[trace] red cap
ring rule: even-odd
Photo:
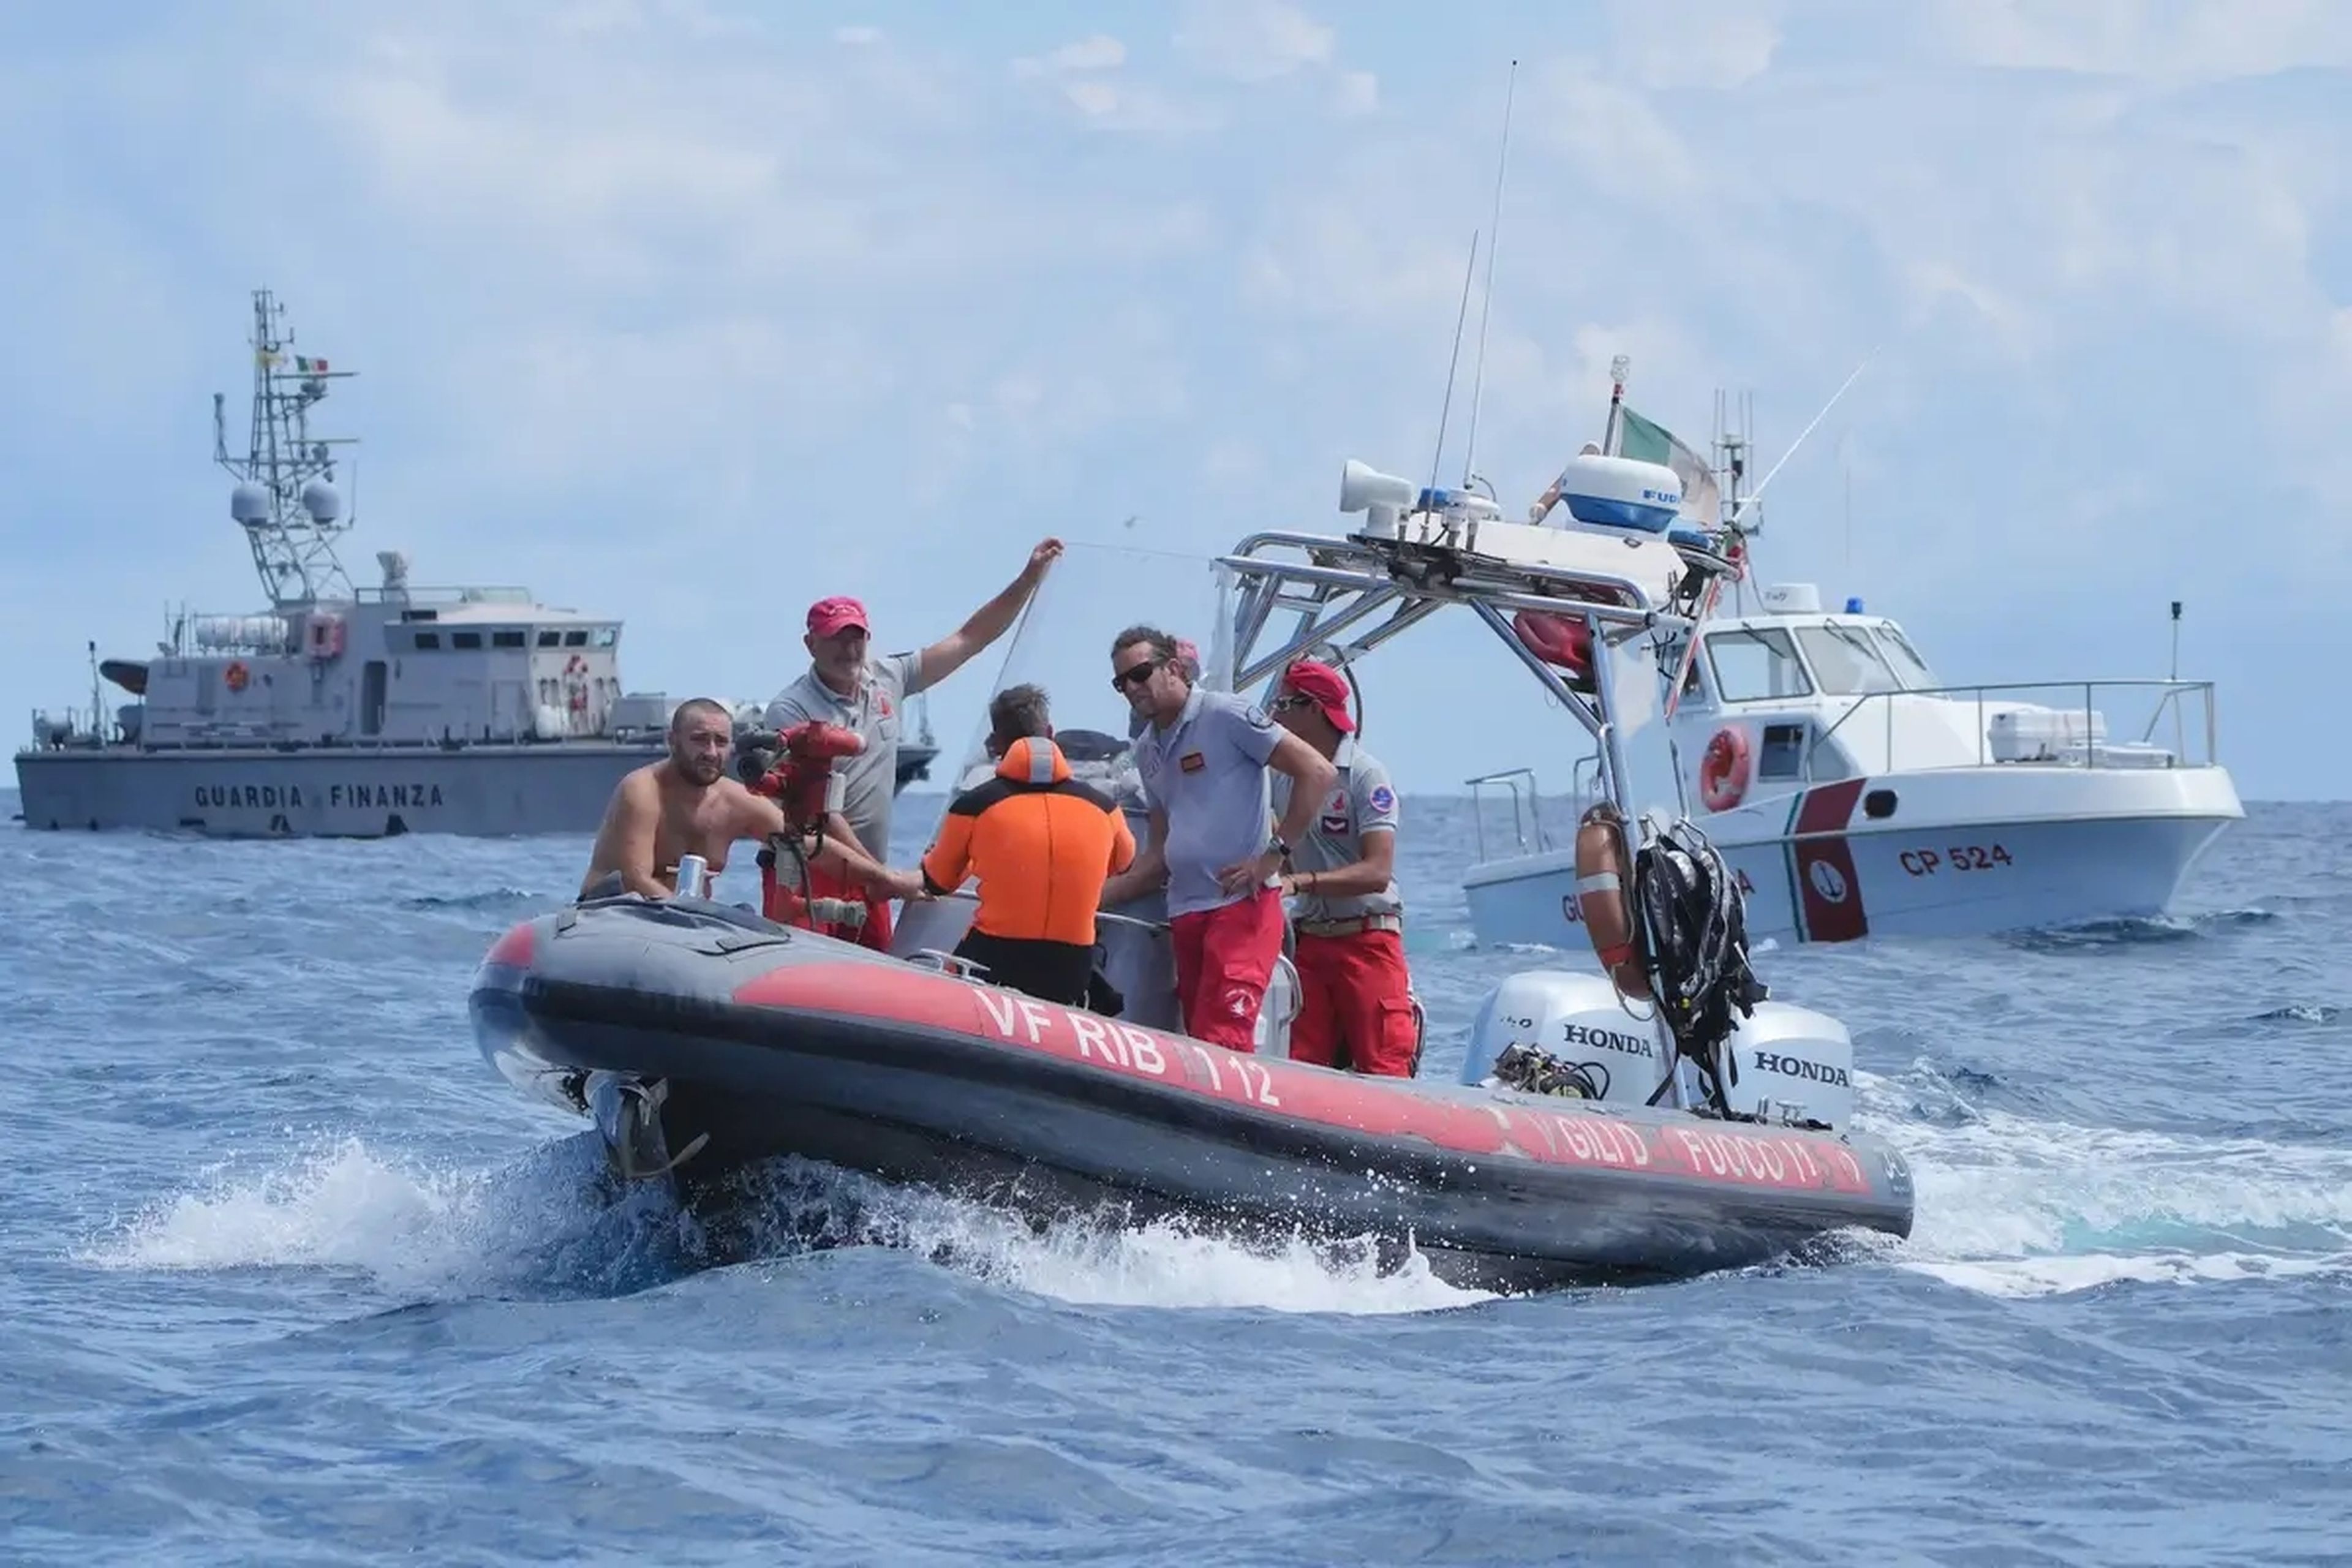
[[[869,629],[865,606],[854,597],[834,596],[816,601],[807,612],[807,627],[810,633],[821,637],[832,637],[849,627]]]
[[[1356,724],[1348,708],[1349,691],[1344,678],[1334,668],[1318,661],[1301,659],[1288,667],[1283,680],[1283,688],[1311,699],[1334,726],[1342,732],[1353,732]]]

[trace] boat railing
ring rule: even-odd
[[[1117,926],[1132,927],[1155,936],[1168,934],[1170,928],[1169,923],[1098,910],[1095,918],[1098,925],[1106,923]],[[978,893],[970,889],[959,889],[936,897],[935,901],[960,901],[978,905]]]
[[[435,605],[445,605],[479,603],[529,605],[534,602],[528,587],[510,585],[480,585],[477,586],[418,586],[359,588],[353,595],[356,602],[363,604]]]
[[[1883,690],[1862,694],[1805,749],[1803,773],[1810,783],[1825,778],[1815,772],[1820,745],[1851,726],[1857,736],[1864,725],[1883,724],[1886,771],[1903,771],[1903,759],[1898,754],[1896,714],[1904,699],[1926,698],[1974,705],[1977,766],[2049,765],[2089,767],[2212,766],[2219,761],[2214,682],[2147,678],[2110,679],[2027,681]],[[2069,730],[2055,736],[2019,736],[2012,755],[1998,755],[1991,723],[2005,709],[2030,704],[2066,717]],[[2105,726],[2101,692],[2152,696],[2136,740],[2120,742]],[[2157,754],[2158,732],[2168,721],[2172,745],[2161,758]],[[1953,765],[1948,752],[1926,765]],[[2051,700],[2019,696],[2027,693],[2049,694]]]
[[[1484,829],[1486,788],[1497,787],[1507,790],[1511,803],[1512,841],[1518,855],[1545,853],[1549,847],[1540,817],[1540,793],[1533,768],[1520,767],[1475,776],[1463,781],[1471,791],[1475,854],[1480,863],[1487,858]]]

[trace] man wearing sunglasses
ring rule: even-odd
[[[1402,900],[1393,873],[1398,810],[1395,794],[1385,767],[1358,743],[1346,679],[1329,664],[1300,659],[1286,670],[1272,710],[1276,722],[1333,763],[1338,773],[1281,881],[1292,903],[1301,1005],[1289,1038],[1292,1058],[1375,1075],[1413,1077],[1419,1054],[1420,1028],[1402,947]],[[1275,780],[1276,809],[1289,804],[1289,780]]]
[[[843,806],[825,820],[827,836],[845,840],[872,860],[887,866],[904,700],[936,685],[1003,635],[1064,548],[1059,539],[1048,538],[1035,546],[1020,574],[955,631],[922,649],[874,658],[866,611],[857,599],[837,595],[819,600],[807,610],[804,642],[813,661],[808,671],[773,698],[763,714],[764,726],[779,732],[811,719],[835,724],[865,736],[864,750],[834,764],[843,782]],[[824,875],[821,868],[812,869],[811,896],[865,899],[866,912],[859,936],[863,945],[887,952],[891,939],[890,887],[871,881],[856,885]]]
[[[1112,682],[1135,716],[1134,753],[1148,805],[1150,843],[1129,870],[1106,882],[1101,906],[1112,909],[1164,885],[1175,961],[1179,1008],[1187,1035],[1244,1053],[1254,1050],[1257,1016],[1282,944],[1286,920],[1276,876],[1338,779],[1333,764],[1242,697],[1198,688],[1176,640],[1155,627],[1138,626],[1120,633],[1112,645]],[[1268,837],[1270,771],[1286,775],[1292,785],[1289,808]]]

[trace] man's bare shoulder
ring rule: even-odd
[[[730,820],[763,828],[782,822],[781,809],[772,799],[753,794],[743,783],[731,777],[723,777],[710,787],[710,796],[727,814]]]

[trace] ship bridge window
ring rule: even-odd
[[[563,633],[563,647],[573,647],[586,646],[587,635],[584,630],[575,629]]]
[[[527,646],[527,633],[518,629],[502,629],[492,632],[492,647],[520,648]]]
[[[607,626],[595,628],[593,640],[594,647],[608,648],[614,646],[617,637],[617,628]]]
[[[1796,634],[1824,692],[1840,695],[1853,695],[1902,689],[1902,685],[1865,634],[1854,628],[1834,625],[1798,627]]]
[[[1933,689],[1937,683],[1930,669],[1894,623],[1883,623],[1874,628],[1876,639],[1903,686],[1916,690]]]
[[[541,647],[555,647],[561,646],[563,635],[558,629],[540,629],[537,637],[537,646]]]
[[[415,634],[415,647],[421,652],[438,649],[440,646],[440,635],[436,632],[420,631]]]
[[[1807,695],[1813,689],[1787,632],[1777,628],[1740,628],[1709,633],[1706,639],[1707,658],[1720,700],[1731,702],[1770,700]]]
[[[454,648],[469,649],[479,649],[482,646],[481,632],[469,630],[452,632],[451,645]]]

